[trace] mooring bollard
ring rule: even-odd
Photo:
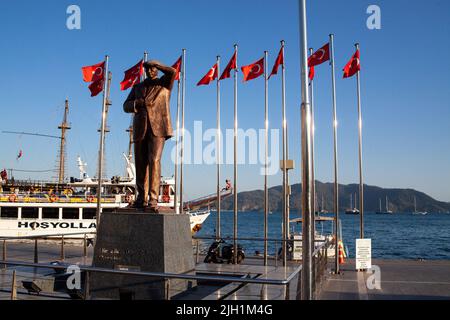
[[[34,249],[34,263],[36,263],[37,265],[38,261],[38,238],[35,238]]]
[[[61,244],[60,259],[63,260],[65,259],[64,244],[64,235],[62,235],[61,240]]]
[[[17,295],[16,278],[16,270],[13,270],[13,275],[11,289],[11,300],[17,300]]]

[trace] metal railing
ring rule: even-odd
[[[73,233],[55,234],[39,235],[33,236],[11,237],[0,237],[0,241],[3,241],[2,248],[3,246],[2,255],[2,260],[3,262],[7,260],[7,241],[28,240],[34,240],[34,263],[39,263],[39,253],[38,240],[56,240],[53,238],[60,238],[60,260],[65,260],[65,241],[67,237],[74,236],[84,236],[81,238],[71,238],[69,239],[83,240],[83,257],[87,257],[88,235],[93,235],[97,232],[81,232],[79,233]]]
[[[275,245],[275,254],[272,256],[268,255],[267,259],[275,261],[275,266],[278,267],[278,260],[283,260],[279,257],[278,250],[283,247],[283,242],[302,242],[302,239],[293,239],[271,238],[257,238],[247,237],[249,238],[242,237],[238,237],[235,241],[240,241],[273,242]],[[198,263],[199,253],[200,250],[199,245],[199,240],[217,240],[217,236],[195,236],[191,237],[196,241],[196,263]],[[222,240],[234,241],[235,239],[232,237],[221,237]],[[317,243],[325,243],[329,240],[313,240]],[[257,258],[264,259],[264,256],[259,255],[255,255],[251,258]]]
[[[89,299],[90,295],[89,280],[90,274],[94,272],[120,275],[137,276],[159,278],[167,281],[170,288],[170,279],[214,281],[216,282],[239,283],[242,285],[253,284],[259,284],[263,285],[261,295],[265,289],[265,285],[285,286],[285,299],[290,300],[290,283],[298,274],[299,284],[301,277],[302,265],[300,264],[284,279],[261,279],[244,277],[240,278],[229,276],[176,274],[172,273],[150,272],[119,270],[78,265],[80,271],[84,271],[86,276],[84,286],[83,299]],[[84,235],[83,240],[83,256],[87,257],[87,234],[95,234],[95,232],[87,233],[54,234],[37,236],[0,238],[3,242],[3,258],[0,265],[7,266],[17,266],[39,268],[62,270],[66,270],[68,266],[43,263],[39,263],[38,250],[38,239],[48,239],[55,237],[61,237],[61,243],[60,260],[65,260],[64,237],[72,235]],[[19,261],[7,261],[6,240],[16,240],[18,239],[28,239],[35,240],[34,259],[34,263]],[[330,242],[326,239],[313,253],[313,273],[314,293],[318,289],[317,285],[322,279],[327,267],[327,250]],[[14,269],[11,291],[11,300],[17,297],[16,271]],[[302,241],[291,239],[272,239],[250,238],[239,238],[239,240],[264,241]],[[198,261],[198,241],[202,239],[211,239],[211,237],[196,237],[197,245],[196,261]],[[297,298],[300,296],[298,290],[302,286],[298,286],[297,291]],[[277,262],[277,253],[274,258]]]
[[[90,298],[90,292],[89,281],[91,273],[103,273],[119,275],[136,276],[158,278],[168,281],[167,287],[170,288],[170,279],[189,280],[197,280],[232,283],[239,283],[243,285],[252,284],[268,285],[285,286],[285,299],[288,300],[290,299],[289,291],[290,283],[301,271],[301,266],[298,266],[289,276],[284,279],[260,279],[256,278],[240,277],[209,275],[196,275],[167,273],[153,272],[130,271],[109,269],[103,268],[84,266],[78,265],[79,270],[85,272],[85,277],[84,288],[82,298],[86,300]],[[68,266],[48,264],[30,263],[18,261],[2,261],[2,264],[10,266],[17,266],[39,268],[51,269],[66,270]],[[15,296],[17,296],[17,285],[15,282],[15,276],[13,276],[13,281],[11,287],[11,299],[13,299],[13,291]],[[166,295],[166,299],[170,299],[170,296]]]

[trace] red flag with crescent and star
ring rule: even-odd
[[[343,78],[347,78],[351,77],[360,71],[360,53],[358,49],[354,54],[350,60],[345,66],[343,70],[344,72]]]
[[[141,60],[134,66],[124,72],[125,73],[123,81],[120,83],[121,89],[121,90],[125,90],[135,85],[136,84],[140,83],[141,77],[143,74],[143,60]]]
[[[172,65],[172,69],[173,67],[176,71],[176,75],[174,79],[175,80],[179,80],[180,78],[180,73],[182,61],[182,56],[180,56],[178,60]]]
[[[216,79],[217,79],[218,73],[217,66],[217,62],[208,72],[197,84],[197,86],[203,85],[207,85],[209,84]]]
[[[236,64],[237,58],[237,52],[235,52],[232,57],[231,59],[225,68],[222,74],[219,79],[220,80],[227,79],[225,78],[230,78],[231,74],[231,70],[236,69],[237,67],[237,62]]]
[[[104,78],[104,72],[105,62],[103,62],[90,66],[86,66],[82,67],[83,79],[86,82],[91,82],[99,80]]]
[[[243,79],[244,82],[250,80],[254,79],[260,76],[264,73],[264,58],[261,58],[261,59],[252,64],[245,66],[241,67],[244,76]]]
[[[89,87],[88,87],[91,93],[91,97],[97,96],[99,93],[103,91],[104,84],[104,80],[102,79],[95,81],[90,84]]]
[[[329,43],[328,43],[319,49],[313,54],[308,58],[308,65],[309,67],[319,65],[326,61],[330,60],[330,56]]]
[[[315,71],[314,66],[310,66],[312,67],[309,67],[309,79],[312,81],[314,79]]]
[[[284,65],[284,61],[283,48],[281,48],[274,65],[270,75],[269,75],[268,79],[270,79],[271,76],[277,74],[279,66],[282,65]]]

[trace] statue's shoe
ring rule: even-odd
[[[143,211],[145,210],[147,206],[145,204],[141,203],[133,202],[135,203],[131,204],[126,208],[133,209],[135,209],[137,211]]]
[[[147,211],[150,213],[160,213],[160,211],[158,207],[156,206],[150,206]]]

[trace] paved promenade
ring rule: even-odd
[[[355,263],[354,260],[347,260],[345,264],[341,267],[342,273],[339,275],[329,274],[317,299],[326,300],[450,300],[450,261],[428,261],[406,260],[373,260],[372,264],[378,266],[380,271],[380,289],[367,286],[367,282],[374,284],[375,275],[367,272],[358,272],[354,270]]]

